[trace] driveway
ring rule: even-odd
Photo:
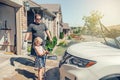
[[[31,58],[26,57],[28,58],[23,57],[19,57],[15,58],[17,57],[12,57],[10,60],[10,65],[14,66],[15,67],[16,67],[14,72],[12,74],[15,74],[11,76],[11,75],[9,77],[9,73],[7,77],[3,78],[3,80],[37,80],[37,71],[34,70],[34,58],[29,57]],[[47,60],[46,63],[46,80],[59,80],[59,74],[60,76],[59,72],[58,63],[59,65],[59,60],[58,59],[56,60]]]

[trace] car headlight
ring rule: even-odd
[[[80,67],[89,67],[97,63],[96,62],[96,61],[89,60],[78,57],[71,55],[66,52],[65,51],[65,55],[64,55],[62,60],[60,62],[60,66],[63,64],[69,64],[74,65]]]
[[[67,63],[70,64],[75,65],[79,67],[89,67],[95,64],[97,62],[94,61],[81,58],[73,56],[67,60]]]

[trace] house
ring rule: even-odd
[[[60,4],[39,4],[44,8],[45,8],[54,14],[55,14],[56,18],[55,16],[53,30],[51,32],[52,35],[57,37],[59,40],[60,32],[62,32],[62,13]]]
[[[21,55],[22,53],[22,45],[27,28],[30,23],[34,21],[34,17],[35,13],[43,14],[42,15],[43,22],[48,26],[48,27],[50,31],[52,36],[57,36],[55,37],[59,38],[59,35],[62,28],[62,16],[61,9],[60,5],[56,4],[50,5],[56,8],[55,9],[51,9],[52,7],[50,9],[46,7],[40,6],[42,5],[38,4],[31,0],[0,0],[0,35],[0,51],[7,52],[13,52],[17,54],[17,55]]]
[[[70,32],[71,28],[70,28],[68,23],[63,23],[63,30],[64,36],[69,36],[70,34]]]
[[[24,4],[25,1],[23,0],[0,0],[0,35],[1,33],[0,38],[0,49],[1,49],[0,51],[12,51],[18,54],[21,54],[21,50],[22,38],[21,34],[23,26],[27,27],[26,22],[26,12]]]

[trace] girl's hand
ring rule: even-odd
[[[45,54],[50,54],[49,51],[48,52],[46,49]]]

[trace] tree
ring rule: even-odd
[[[85,22],[84,27],[85,25],[88,29],[88,33],[91,33],[89,34],[94,35],[95,32],[96,34],[97,30],[97,25],[99,25],[100,18],[101,20],[103,16],[102,14],[101,16],[101,13],[97,11],[92,11],[90,14],[90,16],[84,16],[83,19]]]

